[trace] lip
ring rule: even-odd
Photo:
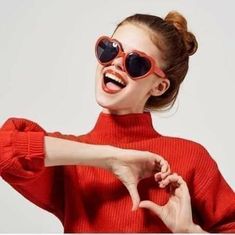
[[[104,71],[103,76],[105,73],[109,73],[112,74],[117,77],[122,81],[123,81],[123,82],[126,86],[128,82],[126,82],[128,81],[124,79],[122,75],[115,71],[111,69],[108,69]]]
[[[109,73],[112,74],[117,77],[125,83],[125,85],[127,85],[127,81],[118,73],[112,70],[112,69],[108,69],[104,71],[102,79],[102,87],[104,91],[108,93],[113,94],[120,92],[121,90],[125,88],[125,87],[120,90],[115,91],[113,90],[108,89],[105,85],[104,82],[104,78],[103,78],[105,73]]]

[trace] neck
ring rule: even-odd
[[[138,108],[137,108],[130,110],[130,109],[114,110],[106,108],[104,108],[102,109],[102,113],[108,114],[121,115],[132,114],[141,113],[148,112],[148,110],[142,107]]]
[[[121,115],[117,114],[101,112],[95,125],[91,132],[90,130],[89,136],[90,140],[94,139],[97,144],[97,139],[99,142],[99,144],[108,144],[106,143],[112,144],[127,143],[139,141],[145,139],[153,138],[161,135],[153,129],[151,114],[149,112],[137,113],[130,113]]]

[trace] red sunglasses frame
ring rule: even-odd
[[[98,61],[101,65],[106,65],[111,64],[114,59],[119,57],[123,57],[122,64],[125,71],[131,78],[136,79],[140,79],[146,77],[151,74],[154,73],[158,75],[159,77],[164,78],[166,77],[165,73],[160,69],[156,62],[154,58],[150,56],[143,52],[137,50],[133,50],[127,53],[123,51],[122,45],[121,44],[118,40],[111,38],[107,36],[102,36],[98,38],[98,39],[95,46],[95,51],[96,57]],[[128,72],[126,68],[125,63],[127,56],[132,53],[136,53],[142,57],[143,57],[149,60],[151,65],[150,70],[145,74],[141,76],[136,77],[132,77]],[[109,61],[104,63],[99,60],[97,53],[97,48],[100,41],[104,39],[108,39],[109,41],[117,43],[118,49],[118,54],[113,59]]]

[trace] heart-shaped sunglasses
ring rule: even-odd
[[[154,73],[163,78],[166,77],[165,74],[157,65],[154,58],[148,55],[143,52],[137,50],[133,50],[127,53],[125,53],[122,46],[120,42],[107,36],[102,36],[96,41],[95,51],[98,62],[103,65],[107,65],[111,64],[114,59],[118,57],[123,57],[123,67],[124,69],[132,79],[138,79],[146,77],[152,73]]]

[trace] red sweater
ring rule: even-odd
[[[106,144],[126,148],[151,151],[161,155],[168,161],[173,172],[176,172],[184,178],[189,188],[191,199],[194,222],[198,224],[205,230],[211,232],[235,232],[235,194],[226,182],[220,172],[216,163],[202,145],[192,141],[176,137],[164,136],[154,130],[150,113],[120,115],[112,115],[101,113],[94,127],[89,133],[79,136],[62,134],[58,132],[48,133],[37,124],[29,120],[20,118],[10,118],[3,125],[0,131],[0,176],[26,198],[40,207],[52,213],[59,218],[64,227],[64,232],[68,233],[79,232],[170,232],[158,217],[145,209],[138,209],[135,213],[131,211],[131,201],[127,190],[117,178],[110,172],[102,169],[75,165],[67,166],[44,167],[44,139],[45,135],[93,144]],[[161,205],[165,204],[168,200],[170,195],[165,189],[159,189],[152,177],[140,182],[138,187],[141,200],[148,199]]]

